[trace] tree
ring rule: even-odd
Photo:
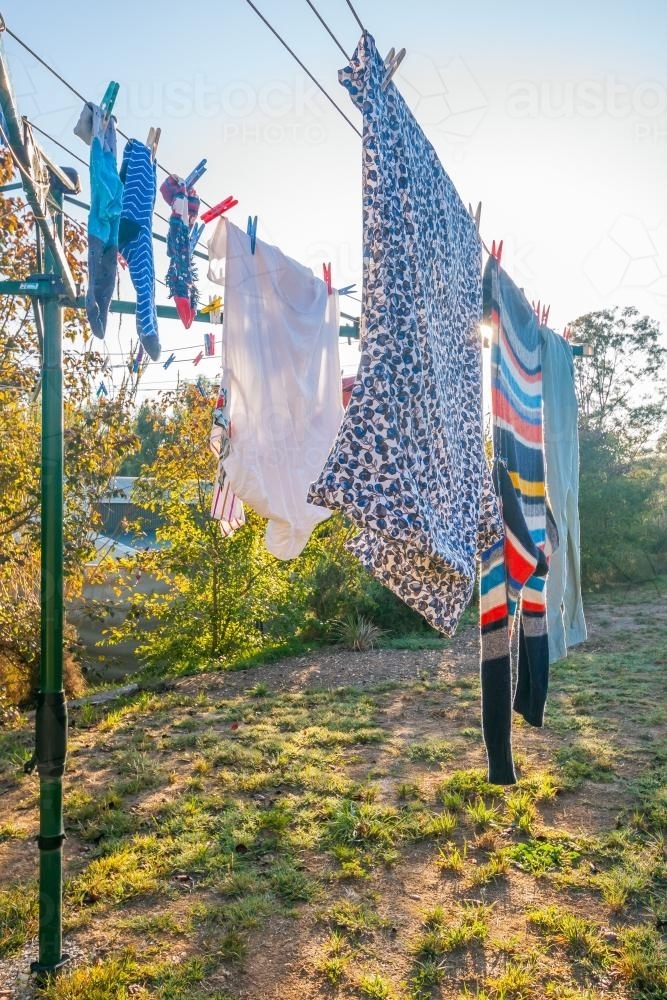
[[[40,656],[39,626],[40,432],[39,377],[42,345],[29,299],[7,296],[0,298],[0,537],[3,551],[0,560],[0,685],[10,664],[16,682],[12,687],[24,697],[35,688]],[[91,551],[94,526],[91,503],[104,490],[121,454],[135,442],[130,423],[132,392],[127,381],[112,400],[96,399],[95,390],[103,373],[104,357],[86,349],[90,336],[83,311],[66,308],[64,319],[64,352],[63,363],[65,440],[64,527],[66,582],[70,594],[81,586],[82,562]],[[3,278],[25,279],[37,269],[34,217],[20,197],[0,199],[0,274]],[[84,227],[66,218],[65,247],[75,281],[83,282],[86,239]],[[14,166],[8,151],[0,148],[0,185],[11,181]]]
[[[667,503],[665,493],[667,404],[665,400],[667,351],[661,344],[661,332],[658,324],[631,307],[590,313],[570,324],[574,341],[592,346],[594,354],[575,363],[575,384],[579,407],[580,465],[580,502],[583,582],[588,586],[616,580],[644,579],[655,574],[667,557]]]
[[[661,331],[658,324],[632,307],[618,308],[583,315],[570,325],[573,339],[592,348],[593,355],[575,367],[575,384],[579,407],[580,428],[584,433],[613,436],[621,454],[628,460],[655,449],[665,425],[667,414],[667,350],[661,342]]]

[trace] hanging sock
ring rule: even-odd
[[[136,321],[139,339],[149,357],[155,362],[159,359],[161,351],[155,302],[155,276],[151,225],[157,189],[156,166],[148,146],[136,139],[130,139],[125,147],[120,175],[124,188],[119,234],[119,249],[127,263],[137,296]]]
[[[92,333],[100,339],[104,339],[109,309],[115,286],[118,254],[118,235],[123,195],[123,185],[118,174],[115,117],[104,120],[100,106],[87,102],[73,131],[90,146],[90,174],[91,196],[88,224],[88,286],[86,296],[86,311]]]
[[[184,181],[174,175],[169,175],[160,187],[160,192],[167,203],[172,208],[167,243],[167,253],[170,259],[166,280],[177,311],[186,329],[190,328],[195,317],[199,294],[196,286],[197,274],[192,261],[190,238],[199,211],[200,201],[193,187],[186,187]]]

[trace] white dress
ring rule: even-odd
[[[266,548],[279,559],[292,559],[302,551],[314,527],[330,515],[330,511],[306,502],[309,486],[322,470],[343,418],[339,353],[339,309],[337,292],[328,295],[326,284],[305,267],[257,238],[253,255],[249,236],[223,217],[209,242],[209,279],[224,286],[221,387],[211,441],[220,461],[212,511],[215,517],[216,499],[223,533],[228,534],[242,522],[241,500],[267,519]]]

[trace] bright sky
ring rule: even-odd
[[[557,331],[580,314],[618,304],[635,306],[667,327],[667,70],[664,56],[667,10],[664,0],[561,0],[556,4],[478,0],[473,4],[355,0],[356,11],[383,51],[405,47],[408,54],[394,78],[466,202],[483,202],[481,230],[485,242],[504,239],[503,265],[530,297],[551,304],[551,323]],[[322,261],[332,261],[334,285],[360,284],[361,252],[360,138],[323,97],[244,0],[221,3],[119,0],[112,5],[93,5],[87,0],[35,5],[8,0],[1,7],[8,26],[83,94],[98,102],[111,78],[121,83],[116,109],[121,130],[144,140],[151,124],[163,128],[157,159],[175,172],[185,176],[203,156],[209,169],[197,186],[202,197],[214,204],[231,193],[240,201],[229,217],[244,228],[248,214],[259,215],[258,235],[320,273]],[[3,36],[20,112],[85,159],[88,150],[72,133],[81,103],[13,40]],[[357,126],[361,119],[336,77],[345,59],[304,0],[257,0],[257,5]],[[151,365],[143,378],[146,390],[172,385],[178,376],[217,375],[217,359],[191,366],[208,326],[161,322],[163,360],[176,348],[179,360],[165,372],[161,363]],[[344,0],[314,0],[348,54],[356,47],[360,30]],[[134,318],[110,318],[106,343],[116,363],[128,354]],[[356,369],[355,350],[343,349],[345,370]],[[166,261],[161,251],[156,254],[158,278],[165,278]],[[63,165],[73,161],[40,138]],[[359,303],[343,300],[344,310],[357,313]],[[167,302],[166,288],[158,285],[158,301]],[[81,167],[85,198],[89,192],[86,170]],[[202,279],[204,298],[214,288]],[[158,211],[169,214],[158,194]]]

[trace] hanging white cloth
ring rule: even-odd
[[[233,512],[221,527],[228,534],[241,523],[240,500],[268,519],[265,542],[269,551],[280,559],[292,559],[302,551],[314,527],[330,515],[330,511],[307,503],[308,488],[322,470],[342,420],[339,349],[339,305],[336,291],[329,295],[325,284],[308,269],[257,238],[253,255],[249,236],[223,217],[209,242],[209,279],[224,286],[221,388],[212,438],[217,437],[220,466],[215,492],[220,501],[225,492],[226,502],[217,508]]]

